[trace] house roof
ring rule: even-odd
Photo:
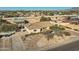
[[[49,21],[43,21],[45,22],[40,22],[34,23],[28,26],[28,29],[31,29],[29,30],[34,29],[38,29],[46,27],[52,26],[51,22]]]

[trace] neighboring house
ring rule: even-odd
[[[72,20],[79,20],[79,16],[73,16],[69,18]]]
[[[70,18],[65,20],[64,21],[64,22],[74,24],[79,24],[79,16],[70,16]]]
[[[9,18],[3,18],[3,20],[5,20],[13,24],[24,24],[26,20],[26,17],[13,17]],[[28,21],[27,20],[27,22],[28,22]]]
[[[30,33],[37,33],[42,32],[50,29],[48,28],[53,25],[52,24],[50,21],[43,21],[45,22],[40,22],[34,23],[30,25],[27,27],[24,28]]]

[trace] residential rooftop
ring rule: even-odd
[[[38,29],[46,27],[52,26],[51,22],[49,21],[43,21],[45,22],[40,22],[34,23],[28,26],[28,29]]]

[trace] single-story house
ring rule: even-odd
[[[62,22],[64,22],[74,24],[79,24],[79,16],[70,16],[70,19],[67,19]]]
[[[45,30],[49,30],[49,27],[53,25],[52,24],[50,21],[43,21],[45,22],[40,22],[34,23],[30,25],[27,27],[24,28],[30,33],[37,33],[45,31]]]

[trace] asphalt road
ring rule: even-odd
[[[79,51],[79,41],[75,41],[75,42],[64,45],[53,49],[49,49],[48,51]]]

